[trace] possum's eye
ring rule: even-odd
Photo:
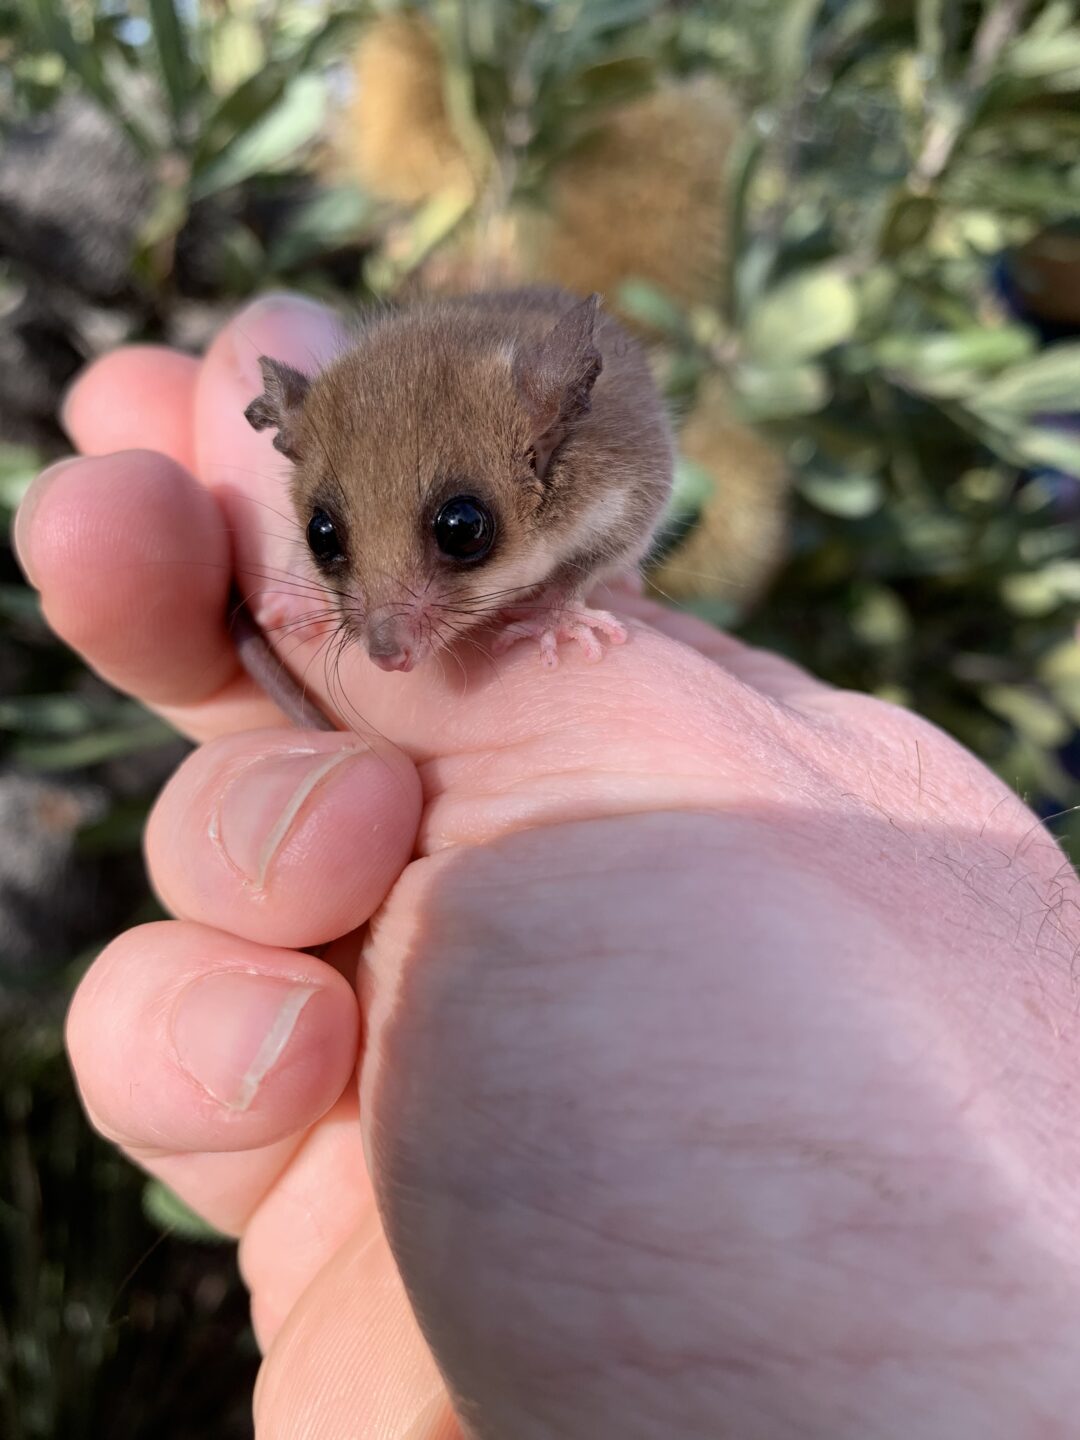
[[[490,550],[495,537],[495,524],[492,514],[483,503],[473,497],[462,495],[447,501],[440,509],[434,519],[434,536],[439,549],[449,557],[463,561],[475,562],[483,558]]]
[[[315,509],[312,514],[306,532],[309,547],[316,561],[323,565],[328,565],[344,558],[343,544],[334,521],[328,513],[320,509]]]

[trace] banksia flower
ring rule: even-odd
[[[417,204],[448,188],[472,189],[476,181],[446,108],[442,57],[433,29],[419,18],[394,13],[372,23],[362,37],[352,64],[357,92],[342,122],[339,163],[375,196],[405,204]]]
[[[680,452],[712,477],[713,489],[692,532],[651,574],[658,589],[675,599],[718,598],[730,602],[734,611],[745,612],[762,593],[783,557],[787,527],[787,499],[790,485],[789,472],[784,458],[757,432],[734,414],[726,385],[718,376],[704,384],[696,405],[680,431]]]
[[[728,246],[725,173],[727,156],[740,124],[736,111],[725,91],[709,80],[665,87],[618,108],[552,172],[548,194],[548,219],[540,227],[533,267],[539,275],[584,294],[597,290],[617,309],[619,287],[630,278],[644,279],[684,305],[714,302],[721,289]]]

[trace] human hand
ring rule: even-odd
[[[147,836],[153,881],[180,921],[130,932],[104,952],[76,997],[69,1028],[73,1063],[93,1122],[216,1223],[238,1234],[265,1363],[255,1406],[259,1437],[478,1437],[829,1436],[1064,1434],[1077,1400],[1073,1094],[1075,878],[1035,818],[972,757],[913,715],[832,689],[687,619],[623,597],[633,639],[592,669],[569,659],[545,676],[528,646],[462,681],[453,668],[388,677],[349,651],[332,695],[308,638],[289,657],[325,702],[357,706],[368,738],[290,733],[237,667],[225,629],[231,541],[248,585],[279,571],[289,542],[278,459],[242,421],[263,351],[302,365],[335,343],[327,316],[295,301],[265,301],[237,318],[201,364],[161,352],[120,352],[92,368],[70,399],[68,426],[89,458],[39,481],[19,520],[18,549],[55,628],[107,676],[206,742],[166,788]]]

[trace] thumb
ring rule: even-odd
[[[688,1330],[703,1311],[689,1288],[712,1286],[694,1255],[700,1193],[685,1174],[692,1148],[678,1141],[688,1103],[684,1087],[656,1081],[666,1073],[685,1076],[709,1021],[678,978],[678,915],[692,904],[689,894],[664,895],[669,876],[656,865],[665,844],[695,845],[700,817],[641,816],[540,829],[414,863],[377,919],[368,948],[367,1041],[361,1092],[367,1153],[385,1230],[420,1325],[469,1434],[481,1440],[594,1440],[595,1436],[707,1433],[673,1412],[671,1374],[697,1342]],[[645,914],[655,906],[666,917],[671,957]],[[681,870],[670,885],[686,888]]]

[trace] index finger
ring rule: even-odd
[[[261,572],[295,567],[295,545],[298,535],[288,496],[289,463],[272,447],[270,435],[255,432],[243,414],[247,405],[261,393],[263,382],[258,362],[265,354],[310,375],[317,372],[342,348],[342,323],[325,307],[294,296],[270,295],[245,308],[222,330],[209,349],[198,376],[193,409],[196,473],[223,505],[233,534],[237,569],[241,574],[253,565]]]
[[[90,365],[73,387],[64,406],[64,421],[76,446],[91,458],[35,484],[19,517],[19,549],[25,567],[32,571],[52,624],[101,675],[165,713],[183,732],[202,738],[276,722],[277,711],[240,670],[227,629],[232,528],[221,507],[189,473],[197,460],[194,421],[200,377],[209,366],[203,404],[213,411],[231,403],[220,396],[229,366],[238,367],[260,345],[297,363],[309,363],[312,344],[335,333],[330,313],[305,301],[272,296],[243,310],[221,334],[204,362],[161,347],[140,346],[121,349]],[[266,456],[255,459],[245,445],[258,439],[245,424],[240,406],[234,427],[217,426],[217,441],[202,448],[203,480],[266,469]],[[279,502],[271,492],[259,512],[281,530],[271,511]]]
[[[191,471],[194,463],[193,410],[199,363],[195,358],[161,346],[127,346],[99,358],[83,371],[70,389],[62,409],[62,421],[76,448],[87,456],[102,456],[126,450],[152,450],[165,455]]]

